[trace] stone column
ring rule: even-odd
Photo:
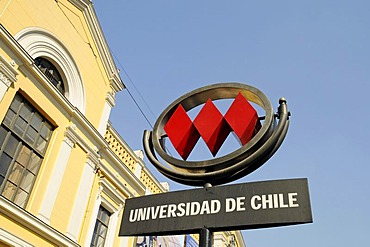
[[[65,133],[65,137],[63,142],[54,168],[48,184],[47,189],[42,202],[38,217],[46,223],[50,225],[50,219],[53,208],[60,188],[61,184],[65,171],[70,155],[77,141],[77,138],[70,129],[74,127],[68,127]]]
[[[77,241],[79,236],[80,231],[84,218],[88,204],[89,199],[91,192],[96,171],[99,165],[99,159],[98,154],[94,153],[88,153],[87,158],[82,175],[79,186],[75,201],[73,207],[69,224],[67,230],[67,236],[71,238],[72,240]]]

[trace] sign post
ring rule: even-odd
[[[200,233],[200,247],[212,247],[212,232],[219,231],[253,229],[311,223],[312,218],[307,179],[303,178],[227,185],[222,185],[245,176],[262,166],[280,147],[288,131],[290,114],[287,108],[287,101],[283,98],[279,99],[278,113],[274,113],[270,102],[266,96],[256,88],[241,83],[220,83],[197,89],[177,99],[164,110],[155,123],[153,131],[145,130],[143,140],[144,150],[148,159],[161,173],[174,181],[187,185],[204,187],[197,189],[171,192],[127,199],[122,219],[119,236],[171,235]],[[199,161],[186,161],[201,136],[215,158]],[[239,149],[220,157],[215,156],[230,132],[233,132],[241,145]],[[212,101],[224,99],[234,99],[226,113],[222,115]],[[166,152],[165,142],[168,138],[182,159],[174,157]],[[196,107],[204,105],[193,121],[186,113]],[[259,116],[250,101],[265,110],[265,116]]]
[[[205,225],[204,227],[200,229],[199,238],[199,246],[202,247],[212,247],[213,245],[213,234]],[[208,183],[204,185],[204,188],[208,188],[212,187],[212,185]]]

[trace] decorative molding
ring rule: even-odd
[[[121,183],[117,185],[117,183],[113,184],[104,177],[100,178],[100,185],[102,189],[100,194],[103,194],[103,192],[117,204],[120,205],[120,204],[124,204],[126,199],[125,197],[133,197],[134,195],[129,191],[125,185]],[[117,178],[112,176],[114,174],[110,174],[106,176],[109,177],[109,180],[113,178]],[[119,192],[117,188],[119,187],[124,193]],[[120,180],[113,179],[115,182]],[[112,208],[111,212],[115,211]],[[123,194],[125,193],[126,195]]]
[[[100,200],[101,198],[102,193],[103,189],[103,186],[100,185],[98,189],[97,198],[97,200]]]
[[[142,168],[142,170],[161,191],[165,191],[165,189],[161,184],[154,176],[151,172],[146,166],[143,160],[139,157],[137,155],[129,146],[117,132],[112,126],[110,122],[109,121],[107,128],[107,129],[112,135],[132,157],[134,157],[135,161],[137,162],[136,165],[140,165]],[[107,147],[102,148],[100,152],[102,155],[106,153],[112,158],[113,163],[119,163],[123,170],[129,170],[126,165],[124,165],[117,155],[113,152],[111,148],[109,146]],[[139,177],[135,176],[131,177],[127,177],[128,181],[130,181],[134,178],[136,179],[136,183],[130,185],[132,186],[136,185],[134,189],[139,192],[140,190],[144,193],[145,192],[145,188],[144,184],[140,181],[140,175]],[[131,171],[128,172],[131,173]],[[143,189],[138,189],[141,188]]]
[[[12,82],[11,81],[8,76],[3,73],[0,71],[0,81],[4,83],[7,87],[10,87]]]
[[[16,82],[17,78],[16,77],[18,74],[18,72],[12,67],[16,64],[12,65],[6,61],[6,59],[2,56],[0,54],[0,81],[4,83],[7,87],[10,87],[12,83]],[[13,62],[14,64],[14,61],[11,61],[11,63]]]
[[[25,228],[30,229],[46,240],[49,241],[58,246],[62,246],[79,247],[80,245],[67,237],[58,231],[42,221],[22,208],[19,207],[13,203],[0,196],[0,210],[3,214],[7,216],[15,222],[16,222],[21,226]]]
[[[106,100],[99,125],[98,130],[101,135],[105,135],[104,134],[106,130],[109,119],[110,113],[111,113],[111,109],[114,107],[115,103],[114,93],[110,92],[108,92],[106,98]]]
[[[138,158],[141,158],[139,159],[144,160],[144,154],[142,150],[135,150],[134,152]]]
[[[108,92],[106,97],[106,101],[109,105],[111,108],[115,106],[115,100],[114,93],[110,92]]]
[[[112,158],[106,161],[110,164],[110,167],[101,162],[100,169],[105,175],[111,179],[111,182],[121,189],[129,197],[133,197],[136,195],[128,188],[127,184],[129,184],[137,194],[141,195],[145,192],[145,187],[140,180],[135,174],[131,172],[128,167],[124,165],[110,149],[107,149],[108,153],[109,153],[107,158]],[[124,184],[119,177],[123,179],[125,182]],[[113,172],[112,170],[113,167]]]
[[[100,165],[99,155],[97,153],[93,153],[89,152],[87,155],[87,159],[86,164],[90,166],[93,170],[95,173],[96,171],[100,166],[99,163]]]
[[[64,134],[65,140],[64,138],[64,142],[70,146],[73,149],[78,141],[78,137],[76,136],[76,132],[74,131],[76,127],[74,126],[69,126],[66,130]]]
[[[63,43],[57,37],[47,30],[37,27],[29,27],[16,34],[15,38],[22,46],[30,56],[34,59],[38,57],[45,57],[55,62],[57,66],[61,69],[62,75],[65,79],[65,97],[76,107],[83,113],[85,112],[85,91],[81,76],[73,57]],[[34,65],[34,69],[36,72],[36,66]],[[44,80],[49,83],[48,80]]]
[[[26,74],[32,73],[33,75],[37,76],[38,80],[47,83],[45,77],[39,69],[37,69],[31,56],[30,55],[13,36],[13,35],[8,32],[4,26],[0,24],[0,38],[4,43],[4,45],[12,52],[8,55],[12,57],[17,60],[18,70],[19,70]],[[72,123],[76,123],[82,129],[86,130],[85,134],[87,139],[92,140],[95,145],[99,146],[105,146],[107,145],[102,135],[98,131],[88,120],[78,108],[74,106],[67,100],[63,97],[61,95],[55,87],[49,83],[46,88],[49,92],[54,92],[56,98],[63,108],[67,113]],[[3,84],[0,81],[0,97],[2,92],[5,94],[7,87]],[[82,142],[81,144],[85,151],[88,152],[89,148],[85,141],[81,140]],[[3,89],[1,86],[3,85]]]
[[[0,229],[0,237],[1,243],[10,244],[11,246],[18,247],[34,247],[34,245],[32,245],[25,241],[19,238],[15,235],[1,228]]]

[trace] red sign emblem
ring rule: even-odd
[[[203,186],[205,183],[215,185],[233,181],[254,171],[270,158],[278,149],[285,137],[289,124],[289,115],[285,99],[280,99],[278,111],[275,115],[269,99],[259,90],[249,85],[237,83],[221,83],[203,87],[192,91],[182,96],[169,105],[161,114],[155,123],[153,131],[145,131],[143,139],[144,149],[150,162],[164,175],[177,182],[189,185]],[[204,140],[214,158],[208,160],[190,161],[186,160],[200,138]],[[220,157],[215,157],[226,139],[231,132],[235,134],[241,145],[239,149]],[[213,102],[222,99],[231,99],[232,103],[224,115],[219,111]],[[174,157],[166,151],[165,143],[168,138],[182,159]],[[198,106],[202,107],[198,114],[192,121],[187,112]],[[262,108],[265,112],[264,116],[259,117],[250,102],[255,104]],[[160,155],[161,161],[156,157]]]
[[[202,137],[214,157],[231,131],[234,132],[242,145],[245,145],[259,129],[261,127],[256,110],[252,106],[245,98],[242,94],[239,93],[224,116],[221,113],[210,99],[208,99],[193,122],[180,103],[164,127],[164,129],[172,143],[174,147],[185,161],[201,136]]]

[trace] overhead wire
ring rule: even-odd
[[[137,92],[148,109],[151,113],[154,118],[155,118],[155,116],[149,105],[147,103],[138,89],[133,82],[131,78],[113,51],[110,49],[112,53],[120,68],[124,72],[126,76]],[[154,128],[152,124],[149,119],[144,112],[131,92],[127,86],[126,89],[129,94],[129,95],[135,104],[138,109],[145,119],[146,121],[153,130]],[[172,155],[170,150],[166,147],[165,146],[166,151],[171,155]]]
[[[119,65],[121,70],[123,71],[133,87],[134,87],[136,91],[154,118],[155,118],[155,116],[153,112],[140,92],[133,82],[131,78],[127,72],[124,68],[119,60],[116,55],[112,52],[113,55],[115,59]],[[130,97],[133,101],[136,106],[139,110],[142,115],[151,128],[153,129],[153,126],[149,119],[146,115],[141,107],[133,95],[128,87],[126,87],[126,89]]]

